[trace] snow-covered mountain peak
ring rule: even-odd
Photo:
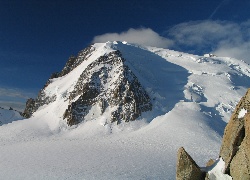
[[[135,44],[113,41],[115,42],[98,43],[94,44],[79,52],[77,56],[70,58],[61,72],[55,74],[49,79],[44,88],[40,92],[32,107],[27,114],[35,116],[49,114],[47,118],[54,117],[54,128],[58,128],[63,123],[67,122],[68,125],[74,125],[85,121],[94,121],[99,122],[99,118],[106,122],[101,124],[109,124],[113,122],[131,121],[137,119],[142,119],[147,122],[151,121],[159,115],[163,115],[170,111],[180,102],[194,102],[199,106],[201,113],[210,118],[217,121],[227,121],[239,99],[250,83],[249,82],[250,73],[248,67],[250,66],[241,61],[230,58],[198,56],[160,48],[139,46]]]
[[[73,125],[88,119],[97,118],[105,114],[107,121],[113,122],[128,121],[134,120],[140,116],[142,112],[148,111],[152,109],[152,105],[149,96],[141,85],[136,77],[129,68],[129,67],[124,64],[125,59],[122,58],[120,51],[114,51],[100,57],[86,68],[80,76],[72,92],[70,92],[69,101],[71,103],[64,114],[64,119],[67,119],[68,125]]]
[[[61,116],[66,121],[69,126],[74,125],[84,121],[94,120],[104,116],[106,124],[113,122],[129,121],[137,119],[144,112],[152,110],[151,100],[145,89],[140,83],[137,78],[128,66],[123,62],[127,61],[122,57],[121,51],[115,49],[118,42],[108,42],[95,44],[85,49],[79,53],[77,57],[70,58],[63,70],[47,82],[44,89],[41,90],[38,97],[34,102],[33,107],[28,108],[27,115],[39,111],[44,105],[51,110],[51,106],[58,108],[52,113],[56,113],[59,118],[58,123],[62,121]]]
[[[0,126],[0,141],[2,161],[0,179],[124,179],[175,179],[176,155],[177,149],[182,146],[186,149],[199,165],[203,165],[212,157],[217,157],[224,128],[233,110],[250,85],[249,65],[237,59],[222,57],[205,57],[154,47],[145,47],[125,42],[109,42],[94,44],[79,52],[79,54],[70,58],[61,72],[53,74],[35,100],[29,98],[24,115],[29,118]]]

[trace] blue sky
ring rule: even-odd
[[[201,54],[211,52],[224,56],[230,56],[242,59],[250,63],[248,50],[250,49],[250,0],[223,0],[225,1],[213,0],[208,1],[194,0],[189,1],[181,0],[138,1],[116,0],[109,0],[105,1],[95,0],[89,1],[81,0],[57,0],[51,1],[45,0],[41,1],[33,0],[0,0],[0,106],[13,106],[22,110],[24,101],[29,97],[35,97],[49,77],[51,73],[62,69],[67,60],[70,55],[75,55],[79,51],[91,43],[96,42],[104,42],[108,40],[124,40],[146,45],[162,47],[197,54]]]

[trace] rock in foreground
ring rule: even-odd
[[[224,179],[228,179],[232,177],[233,179],[242,180],[250,180],[250,88],[247,92],[242,98],[236,107],[234,112],[231,117],[230,120],[225,129],[221,148],[219,157],[220,156],[225,164],[223,168],[225,172],[220,172],[220,175],[212,173],[216,171],[208,168],[207,171],[211,171],[207,174],[206,179],[217,179],[223,177]],[[186,156],[180,155],[186,153],[184,149],[180,148],[178,152],[177,175],[177,179],[184,179],[188,180],[201,179],[198,177],[190,176],[195,172],[199,172],[200,168],[196,164],[187,154],[186,158],[182,158]],[[211,167],[216,168],[216,164],[212,165],[210,162]],[[225,176],[222,175],[225,173]],[[230,175],[231,177],[227,176]]]
[[[185,150],[182,146],[178,151],[178,155],[177,156],[178,158],[177,163],[177,167],[176,180],[190,179],[191,180],[197,179],[202,179],[204,176],[205,175],[204,172],[201,171],[199,167],[191,157]]]

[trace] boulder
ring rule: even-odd
[[[176,176],[176,180],[197,180],[204,179],[205,177],[205,173],[201,171],[199,167],[191,157],[185,150],[182,146],[178,151],[177,167]]]
[[[216,162],[212,159],[211,159],[207,162],[206,167],[207,167],[211,166]]]

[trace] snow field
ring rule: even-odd
[[[51,84],[46,88],[45,93],[50,96],[56,95],[56,101],[40,108],[31,118],[10,123],[6,122],[0,127],[0,179],[106,179],[175,179],[177,149],[182,145],[200,166],[204,166],[209,159],[218,157],[221,140],[225,126],[234,108],[250,84],[249,65],[239,60],[223,57],[204,57],[153,47],[142,47],[124,42],[109,42],[94,44],[95,50],[86,60],[70,73],[62,77],[53,79]],[[98,106],[93,106],[87,116],[87,121],[76,126],[68,127],[62,117],[64,112],[68,105],[68,97],[83,70],[100,56],[118,49],[126,59],[125,63],[133,72],[145,88],[152,100],[153,110],[142,114],[136,121],[117,125],[110,123],[108,114],[114,107],[108,107],[102,115]],[[223,167],[219,161],[219,170]],[[112,76],[116,77],[114,69]],[[244,114],[243,109],[240,115]]]

